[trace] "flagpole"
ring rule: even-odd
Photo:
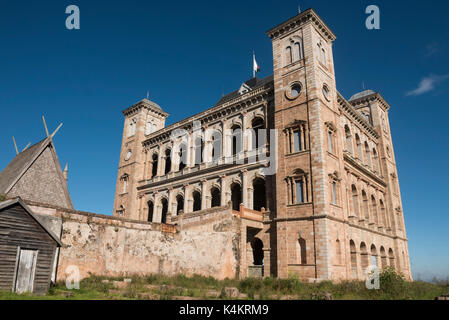
[[[255,78],[255,67],[254,63],[255,59],[255,54],[253,49],[253,78]]]

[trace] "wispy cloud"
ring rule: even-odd
[[[438,75],[432,74],[428,76],[423,78],[420,82],[417,88],[406,93],[406,96],[416,96],[421,95],[434,90],[437,85],[442,82],[448,79],[449,79],[449,74],[443,75]]]

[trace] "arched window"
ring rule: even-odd
[[[297,42],[295,42],[294,46],[295,50],[295,54],[296,60],[301,60],[303,58],[302,45],[301,40]]]
[[[257,211],[261,211],[262,208],[266,208],[267,207],[266,202],[266,193],[265,180],[261,178],[256,178],[253,182],[253,209]]]
[[[264,134],[265,127],[264,125],[264,121],[263,119],[258,117],[259,118],[255,118],[252,122],[253,135],[252,140],[252,150],[255,150],[263,147],[266,145],[266,141],[260,140],[262,139],[266,139],[266,137]]]
[[[359,217],[360,217],[360,215],[359,208],[360,208],[358,200],[358,192],[356,187],[354,186],[356,185],[352,185],[352,196],[353,208],[354,216]]]
[[[381,264],[382,269],[387,267],[388,266],[386,252],[384,247],[382,245],[380,248]]]
[[[388,254],[390,262],[390,267],[395,268],[395,259],[394,254],[392,249],[390,248],[388,252]]]
[[[308,180],[307,175],[304,171],[300,169],[296,169],[291,176],[286,178],[287,182],[287,187],[289,200],[289,204],[302,204],[308,202]]]
[[[220,189],[219,189],[216,187],[212,187],[211,190],[211,207],[219,207],[221,204],[221,194]]]
[[[263,265],[264,260],[263,247],[263,243],[259,238],[255,238],[251,243],[251,245],[253,252],[253,262],[255,266],[259,266]]]
[[[387,220],[385,206],[382,200],[379,200],[379,203],[381,215],[380,215],[381,217],[383,226],[387,227],[388,226],[388,222]]]
[[[181,171],[186,167],[187,163],[187,145],[183,143],[183,144],[180,145],[179,154],[179,170]]]
[[[362,150],[362,146],[360,138],[358,134],[355,134],[355,137],[357,149],[357,157],[362,161],[363,161]]]
[[[167,220],[168,208],[168,200],[166,198],[162,198],[161,202],[162,208],[161,219],[161,223],[165,224]]]
[[[369,204],[367,195],[365,191],[366,190],[362,190],[363,211],[363,215],[365,220],[368,221],[370,220],[369,213]]]
[[[193,211],[200,211],[201,209],[202,204],[202,200],[200,192],[196,191],[194,191],[193,194]]]
[[[176,212],[177,214],[178,215],[184,211],[184,197],[180,194],[178,194],[176,198],[177,206]]]
[[[366,245],[363,241],[360,246],[361,263],[362,271],[365,272],[369,265],[369,261],[367,249]]]
[[[371,247],[371,266],[377,266],[377,250],[374,244],[372,244]]]
[[[156,176],[157,176],[158,170],[158,156],[157,154],[153,154],[152,159],[152,178]]]
[[[352,136],[349,128],[348,125],[345,125],[345,133],[346,145],[346,149],[352,156],[353,154],[353,148],[352,144],[353,144],[352,140]]]
[[[231,193],[232,209],[236,211],[240,211],[240,205],[242,202],[242,189],[239,183],[233,183],[231,186]]]
[[[351,262],[351,266],[353,280],[357,278],[357,252],[355,244],[353,240],[350,240],[350,248]]]
[[[222,136],[220,131],[214,130],[214,131],[211,138],[212,146],[212,161],[217,162],[222,156]]]
[[[297,263],[301,265],[306,265],[307,263],[307,255],[306,240],[300,237],[296,243],[296,253]]]
[[[338,238],[335,242],[335,247],[336,261],[338,265],[341,265],[342,263],[342,255],[341,244],[339,239]]]
[[[240,126],[239,125],[235,125],[231,128],[232,132],[232,155],[235,156],[242,151],[242,130]]]
[[[171,172],[171,149],[167,149],[165,152],[165,174],[167,174]]]
[[[374,170],[378,173],[380,173],[379,161],[376,149],[374,148],[373,147],[372,154],[373,162],[374,166]]]
[[[378,224],[379,224],[378,218],[377,207],[377,203],[375,198],[373,194],[371,197],[371,214],[375,223]]]
[[[372,163],[371,159],[370,150],[367,142],[365,140],[365,158],[367,162],[368,167],[372,169]]]
[[[289,46],[287,46],[286,49],[286,65],[288,65],[292,63],[292,48]]]
[[[128,188],[129,176],[126,174],[125,174],[121,177],[120,181],[121,179],[122,185],[122,193],[124,194],[128,192]]]
[[[152,201],[148,201],[147,206],[148,204],[148,214],[147,221],[149,222],[153,222],[154,208],[154,203]]]
[[[199,164],[203,163],[203,157],[204,143],[202,138],[201,137],[197,137],[195,140],[195,148],[194,146],[195,152],[195,165],[199,165]]]

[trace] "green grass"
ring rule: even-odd
[[[337,300],[404,300],[408,299],[419,300],[433,300],[436,296],[449,295],[449,280],[431,283],[421,281],[409,282],[405,281],[402,276],[396,273],[391,269],[384,269],[380,275],[380,290],[367,290],[363,281],[345,281],[338,283],[327,281],[316,283],[305,283],[294,277],[286,279],[270,278],[249,278],[241,280],[230,279],[218,280],[211,277],[196,276],[188,277],[181,275],[171,277],[162,275],[136,276],[128,277],[132,281],[127,287],[120,289],[114,288],[113,281],[121,281],[126,277],[107,277],[91,275],[80,283],[80,290],[68,290],[63,282],[57,284],[50,289],[46,296],[38,296],[27,294],[19,295],[8,292],[0,292],[0,300],[14,299],[73,300],[135,299],[154,299],[169,300],[180,296],[201,299],[213,299],[208,293],[212,291],[221,298],[226,298],[223,294],[219,295],[224,287],[237,287],[243,295],[239,299],[292,299],[321,300],[330,295]],[[102,280],[108,280],[107,284]]]

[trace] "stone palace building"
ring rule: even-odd
[[[262,79],[254,78],[242,83],[235,91],[224,96],[212,107],[182,121],[166,126],[165,122],[169,114],[153,101],[145,99],[123,111],[124,126],[114,207],[114,217],[176,227],[182,229],[184,221],[200,224],[208,218],[227,211],[239,225],[239,276],[270,275],[281,277],[297,275],[304,279],[362,279],[369,265],[392,266],[411,280],[409,257],[397,170],[388,114],[390,106],[380,93],[368,90],[355,94],[347,101],[337,90],[332,45],[337,36],[315,12],[310,8],[266,32],[273,45],[273,75]],[[211,245],[205,256],[217,249]]]

